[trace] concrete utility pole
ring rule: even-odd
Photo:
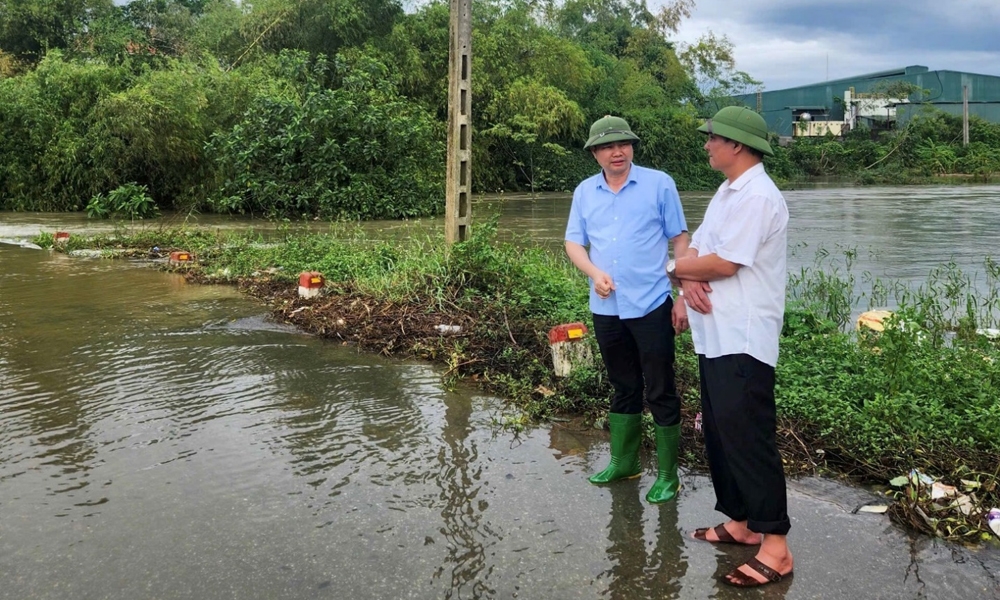
[[[963,88],[963,146],[968,146],[969,142],[969,117],[968,102],[969,100],[968,87],[966,84]]]
[[[471,216],[471,49],[472,32],[471,0],[450,0],[450,32],[448,121],[446,188],[446,208],[445,221],[447,245],[466,240],[469,235]]]

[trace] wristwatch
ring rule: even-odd
[[[666,267],[666,273],[671,280],[675,279],[675,269],[676,265],[675,260],[669,260]],[[678,288],[677,295],[679,297],[684,297],[683,288]]]

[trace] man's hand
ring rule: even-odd
[[[683,297],[682,298],[691,309],[701,314],[710,314],[712,306],[708,295],[712,290],[710,284],[707,282],[700,281],[682,280]]]
[[[613,281],[609,275],[603,272],[599,272],[594,278],[594,286],[596,294],[602,299],[607,299],[612,291],[616,289]]]
[[[672,324],[677,335],[685,331],[689,328],[689,323],[687,313],[687,307],[683,297],[679,297],[673,305],[672,312]]]

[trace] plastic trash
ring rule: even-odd
[[[915,469],[910,471],[909,476],[910,480],[914,482],[914,483],[918,482],[923,485],[931,485],[935,482],[933,478],[922,473]]]
[[[957,507],[962,514],[966,516],[970,515],[974,509],[974,505],[969,496],[963,494],[957,497],[950,506]]]
[[[694,427],[696,431],[701,432],[702,430],[702,413],[700,412],[696,415],[694,423]]]
[[[462,327],[458,325],[453,325],[441,324],[434,327],[438,332],[444,335],[452,334],[458,334],[462,332]]]
[[[938,499],[957,495],[958,491],[955,487],[946,485],[940,482],[935,482],[932,484],[931,499]]]
[[[987,517],[987,521],[988,525],[995,535],[1000,536],[1000,508],[992,508],[988,513]]]

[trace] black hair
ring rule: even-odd
[[[764,157],[764,153],[757,149],[749,146],[745,144],[742,144],[744,148],[748,151],[755,157],[759,160],[763,161]]]

